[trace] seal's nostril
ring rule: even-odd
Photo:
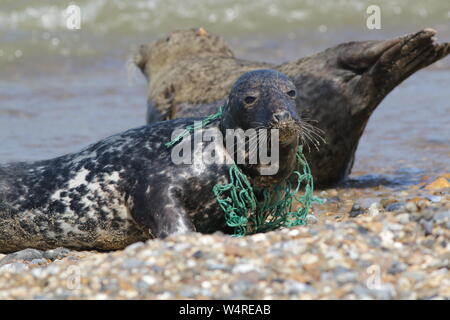
[[[287,111],[282,111],[273,114],[273,118],[275,122],[279,122],[286,121],[291,119],[291,116],[289,112]]]

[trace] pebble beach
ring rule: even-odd
[[[173,236],[166,239],[135,243],[122,250],[111,252],[73,251],[63,248],[46,251],[29,249],[6,255],[0,255],[0,299],[450,299],[450,183],[446,174],[428,183],[424,182],[395,192],[383,186],[364,190],[359,188],[340,188],[317,191],[316,195],[327,201],[323,204],[315,204],[308,225],[237,238],[221,234],[204,235],[197,233]],[[371,198],[376,194],[380,198],[368,206],[351,199],[363,199],[369,189]]]

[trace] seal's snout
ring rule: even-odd
[[[284,122],[288,122],[293,120],[290,112],[286,110],[281,110],[283,111],[279,111],[273,114],[272,121],[277,124],[283,123]]]

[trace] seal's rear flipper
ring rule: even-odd
[[[369,95],[371,99],[365,104],[359,104],[356,110],[351,110],[355,113],[361,111],[365,106],[372,110],[382,101],[384,97],[404,80],[417,71],[447,56],[450,52],[450,43],[437,44],[435,36],[437,31],[429,28],[423,30],[393,39],[382,41],[374,41],[354,42],[343,44],[337,47],[338,55],[338,65],[345,69],[350,70],[361,76],[351,86],[352,92],[359,91],[369,92],[371,87],[373,92]]]
[[[438,44],[435,40],[436,31],[432,29],[424,29],[414,34],[410,34],[393,40],[395,44],[383,53],[375,65],[372,66],[369,72],[370,76],[378,78],[384,77],[383,81],[386,81],[386,77],[391,80],[388,83],[390,91],[402,81],[415,72],[447,56],[450,52],[450,44],[446,43]]]

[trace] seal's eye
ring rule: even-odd
[[[247,104],[251,104],[256,101],[256,97],[251,96],[247,96],[246,98],[245,96],[244,102]]]
[[[296,95],[296,91],[295,90],[291,90],[286,93],[291,97],[295,97]]]

